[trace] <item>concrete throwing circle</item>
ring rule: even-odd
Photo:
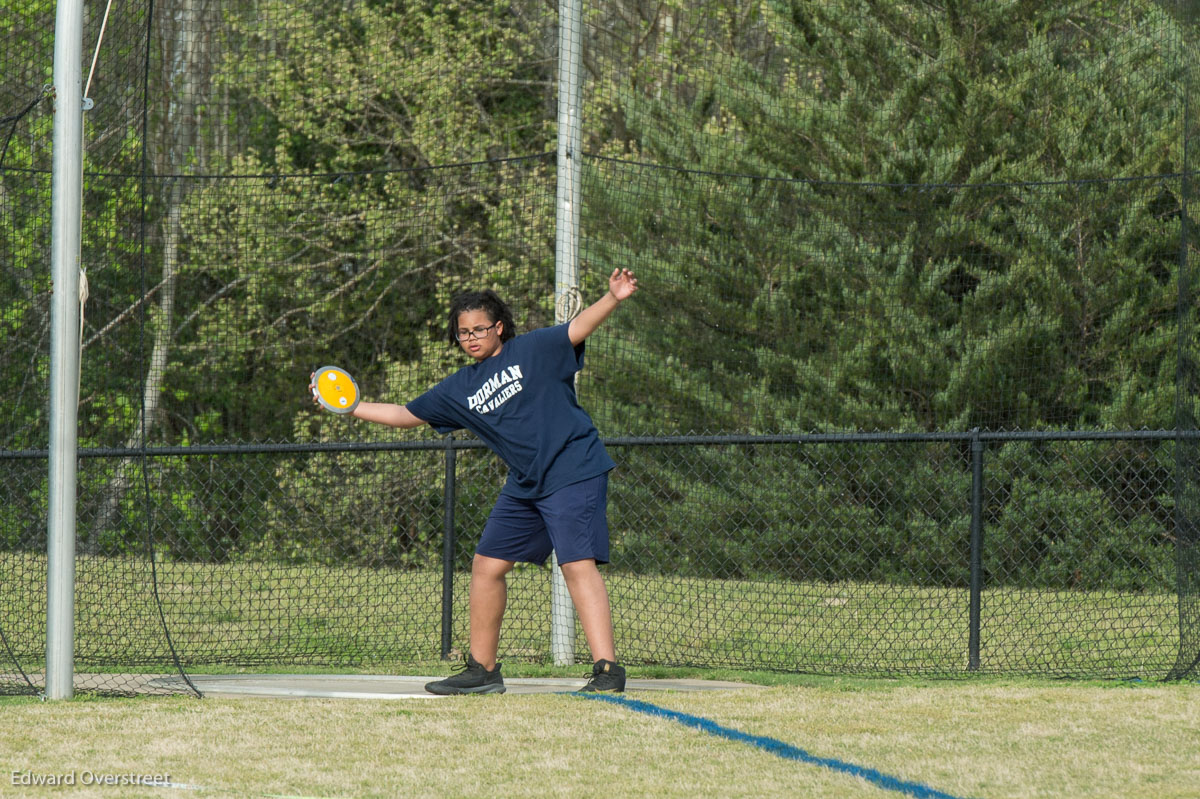
[[[436,676],[346,675],[300,674],[248,674],[226,675],[189,674],[190,682],[206,697],[346,698],[353,699],[444,699],[423,690],[426,683],[441,678]],[[750,689],[760,687],[743,683],[694,679],[628,679],[626,691],[677,691],[681,692]],[[586,683],[586,678],[531,678],[505,677],[507,694],[569,693],[578,690]],[[180,677],[163,677],[151,681],[155,688],[188,691],[185,681]]]

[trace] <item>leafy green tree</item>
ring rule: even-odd
[[[313,411],[304,391],[310,369],[331,361],[351,369],[368,397],[403,400],[433,383],[434,369],[447,363],[443,316],[449,295],[466,284],[496,286],[515,300],[523,319],[535,325],[548,320],[553,233],[552,174],[545,121],[550,82],[537,31],[538,16],[506,4],[447,3],[406,5],[350,4],[333,9],[317,4],[266,3],[237,9],[220,33],[226,56],[214,66],[212,96],[235,98],[239,109],[227,118],[234,131],[209,130],[213,141],[241,140],[244,149],[209,168],[234,173],[233,180],[193,180],[178,208],[178,267],[174,274],[174,311],[162,380],[161,439],[181,443],[221,440],[265,441],[347,432]],[[177,493],[186,506],[176,517],[188,527],[172,550],[185,557],[206,557],[204,508],[222,500],[191,489]],[[305,479],[316,506],[337,506],[316,481],[287,470],[246,476],[249,485],[270,485],[277,478],[286,493]],[[398,475],[389,489],[369,491],[362,500],[373,507],[410,483]],[[240,525],[228,537],[248,547],[262,531]],[[359,429],[358,436],[387,436],[384,431]],[[273,530],[296,532],[287,520]]]
[[[231,27],[245,50],[231,52],[218,78],[255,111],[253,145],[227,167],[245,178],[213,183],[195,195],[184,215],[188,267],[183,280],[205,305],[194,305],[180,339],[185,352],[172,367],[172,380],[183,389],[185,407],[222,409],[209,430],[187,434],[253,440],[286,438],[292,434],[291,413],[305,407],[302,390],[309,370],[329,360],[345,364],[375,394],[393,363],[416,364],[430,340],[439,338],[445,286],[470,281],[512,283],[524,293],[545,287],[545,277],[529,283],[529,264],[547,268],[554,213],[545,196],[550,164],[543,158],[493,160],[546,150],[545,109],[548,81],[526,18],[501,3],[351,4],[333,9],[317,4],[266,3],[237,18]],[[254,383],[253,398],[211,388],[215,375],[231,386]]]
[[[585,255],[599,274],[615,266],[635,267],[655,302],[628,313],[620,330],[607,331],[583,389],[604,432],[692,432],[1169,427],[1175,404],[1183,120],[1178,99],[1188,66],[1174,22],[1154,3],[1052,7],[1034,3],[881,4],[849,1],[829,3],[611,5],[592,47]],[[654,557],[712,545],[709,563],[753,563],[729,552],[733,540],[774,541],[832,569],[809,577],[938,581],[937,573],[960,575],[964,549],[946,549],[966,520],[939,518],[918,496],[878,497],[892,469],[961,507],[966,463],[891,459],[883,470],[857,475],[836,468],[788,473],[789,514],[762,525],[721,517],[719,508],[750,504],[722,479],[736,467],[695,469],[653,450],[615,513],[637,515],[640,502],[661,509],[663,530],[644,534],[681,537],[650,546]],[[1127,587],[1162,585],[1172,549],[1166,520],[1156,509],[1126,520],[1130,499],[1092,474],[1094,451],[1073,451],[1061,489],[1068,498],[1051,528],[1066,536],[1049,549],[1025,548],[1000,581],[1059,586],[1102,586],[1107,562],[1133,564],[1122,579]],[[1134,451],[1102,460],[1114,482],[1161,486],[1164,474]],[[1021,502],[1004,515],[996,541],[1012,540],[1037,505]],[[848,498],[805,516],[798,507],[816,495]],[[769,508],[771,483],[746,477]],[[646,485],[690,485],[658,497]],[[917,563],[926,552],[939,570]]]
[[[1126,5],[1119,12],[1100,2],[1064,9],[1035,4],[882,5],[849,1],[816,5],[778,2],[734,15],[732,3],[666,9],[634,30],[640,53],[605,50],[591,101],[593,164],[585,215],[588,254],[599,273],[614,265],[638,266],[664,303],[637,335],[657,363],[682,364],[649,377],[648,428],[693,430],[774,429],[921,429],[1170,424],[1180,200],[1181,118],[1175,92],[1185,65],[1179,53],[1159,45],[1174,35],[1171,21],[1152,3]],[[731,20],[721,33],[695,42],[714,20]]]
[[[50,144],[53,119],[51,96],[44,90],[52,81],[54,3],[45,0],[6,6],[0,30],[0,56],[3,60],[3,77],[0,81],[0,187],[0,345],[0,379],[12,390],[0,418],[0,446],[9,450],[45,446],[47,431],[42,399],[45,391],[38,376],[45,371],[48,351],[49,311]]]
[[[1086,2],[1063,8],[1039,3],[701,0],[608,0],[587,6],[583,296],[596,297],[613,266],[634,267],[646,291],[592,340],[579,391],[603,434],[1169,426],[1173,417],[1179,361],[1179,282],[1184,126],[1178,97],[1193,91],[1184,50],[1195,38],[1180,4]],[[132,93],[114,90],[93,120],[84,254],[105,289],[89,309],[81,416],[86,444],[390,438],[313,411],[304,391],[310,368],[331,361],[352,369],[368,397],[403,402],[463,363],[443,337],[447,298],[464,285],[496,287],[514,302],[523,328],[552,322],[554,16],[536,3],[226,3],[192,0],[155,19],[148,117]],[[942,448],[833,449],[639,454],[623,465],[629,480],[614,507],[632,563],[702,574],[960,583],[966,460]],[[182,461],[163,461],[151,475],[169,552],[182,558],[266,557],[412,566],[435,556],[441,468],[437,453],[403,458],[344,453],[331,458],[259,459],[220,479]],[[1120,585],[1155,586],[1164,560],[1164,464],[1135,448],[1079,449],[1055,463],[1032,449],[1003,448],[989,527],[1010,583],[1102,586],[1107,562],[1139,563]],[[42,205],[49,189],[28,171],[44,165],[49,119],[39,116],[13,141],[0,171],[0,289],[13,298],[0,318],[10,386],[44,372],[48,277],[27,266],[46,234]],[[93,552],[140,547],[129,468],[108,464],[83,479]],[[44,420],[41,398],[30,391],[11,404],[4,446],[38,445]],[[467,505],[483,508],[499,484],[493,459],[474,452],[460,459]],[[9,22],[12,42],[31,42],[52,6],[39,2]],[[45,81],[34,56],[3,83],[25,89]],[[127,25],[112,51],[120,64],[142,56]],[[27,540],[25,527],[5,525],[4,541]],[[764,485],[761,474],[787,474],[789,482]],[[1066,497],[1057,510],[1043,484]],[[152,174],[140,182],[144,145]],[[1121,485],[1152,486],[1135,497]]]

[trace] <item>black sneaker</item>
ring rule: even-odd
[[[626,682],[626,671],[624,667],[614,662],[606,660],[601,660],[593,663],[593,669],[590,679],[580,692],[607,692],[618,693],[624,691]]]
[[[425,688],[428,692],[439,695],[480,694],[504,693],[506,689],[501,674],[501,664],[497,663],[491,671],[486,669],[474,659],[472,655],[468,654],[464,663],[457,673],[443,680],[426,683]]]

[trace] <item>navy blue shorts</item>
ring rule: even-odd
[[[488,519],[476,550],[477,554],[498,559],[544,564],[554,549],[560,564],[593,558],[597,563],[609,563],[609,535],[606,512],[608,474],[602,475],[569,485],[545,497],[529,499],[500,495]]]

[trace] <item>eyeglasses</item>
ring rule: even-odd
[[[470,339],[481,339],[488,335],[489,331],[499,323],[495,322],[487,326],[478,326],[469,330],[457,330],[454,335],[457,341],[462,341]]]

